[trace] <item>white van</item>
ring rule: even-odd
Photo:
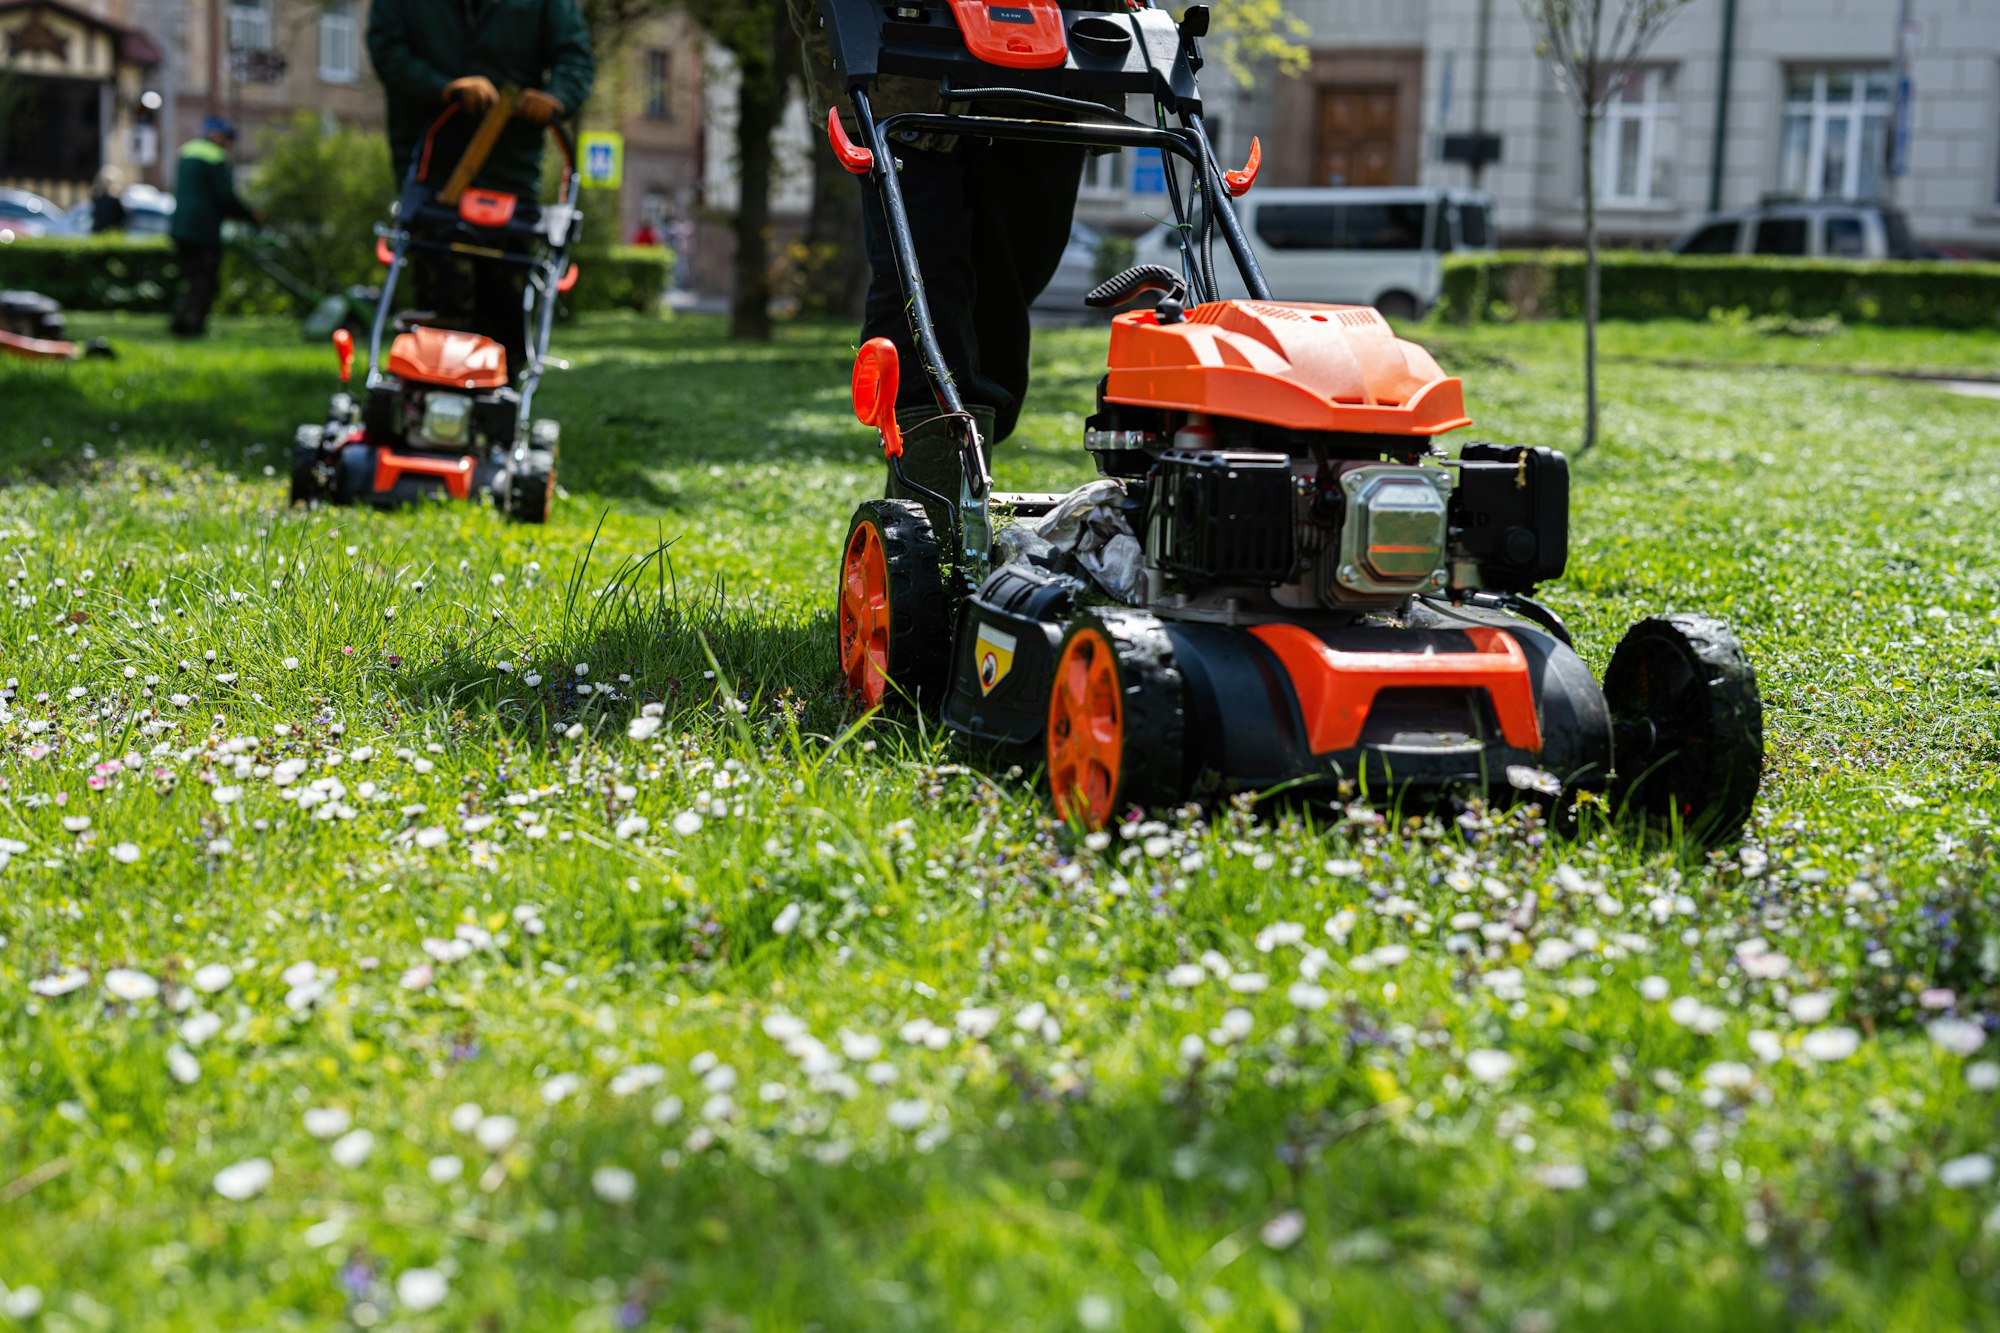
[[[1441,257],[1449,251],[1492,250],[1492,199],[1482,192],[1408,187],[1256,189],[1234,205],[1273,295],[1280,300],[1372,305],[1390,317],[1413,318],[1428,310],[1441,293]],[[1148,232],[1138,243],[1138,261],[1180,269],[1179,251],[1169,227]],[[1218,233],[1215,244],[1223,297],[1244,297],[1247,293]]]

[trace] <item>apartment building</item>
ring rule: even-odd
[[[2000,255],[2000,4],[1992,0],[1911,0],[1906,9],[1895,0],[1691,0],[1609,105],[1598,148],[1598,203],[1606,236],[1636,243],[1663,243],[1709,213],[1748,207],[1770,194],[1892,200],[1907,210],[1917,237],[1932,245]],[[1291,0],[1287,7],[1310,26],[1310,67],[1301,78],[1260,80],[1241,90],[1210,80],[1228,153],[1240,154],[1253,132],[1263,136],[1268,184],[1419,184],[1481,187],[1495,194],[1503,240],[1571,243],[1581,235],[1581,136],[1571,104],[1542,59],[1518,0]],[[1484,145],[1498,160],[1472,162]]]
[[[0,184],[21,185],[66,204],[83,195],[103,166],[117,167],[125,179],[170,187],[174,153],[208,115],[224,115],[241,128],[238,157],[250,161],[260,134],[306,110],[329,121],[373,130],[383,124],[383,95],[365,50],[368,0],[0,0]],[[598,85],[584,116],[585,128],[620,130],[626,145],[624,186],[616,200],[620,235],[628,238],[649,220],[656,231],[693,210],[701,185],[701,43],[698,32],[677,15],[666,15],[641,23],[609,58],[601,52]]]

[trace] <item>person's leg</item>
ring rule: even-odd
[[[971,325],[973,269],[962,150],[945,153],[905,150],[897,154],[903,165],[899,177],[926,296],[939,346],[963,401],[981,418],[982,434],[990,423],[995,394],[979,375],[979,350]],[[871,271],[861,338],[886,337],[897,346],[901,365],[898,416],[905,432],[903,471],[909,479],[955,501],[961,474],[956,441],[949,422],[938,418],[938,402],[918,355],[910,326],[907,299],[896,270],[886,211],[875,186],[864,183],[864,238]],[[949,516],[931,501],[925,503],[941,543],[949,541]],[[897,485],[892,474],[885,494],[892,498],[923,498]]]
[[[479,260],[474,263],[472,273],[475,290],[473,300],[473,319],[469,329],[499,342],[505,352],[509,377],[518,378],[526,364],[527,335],[522,306],[525,284],[525,271],[519,265],[496,260]]]
[[[222,251],[219,245],[205,245],[177,241],[176,246],[185,286],[171,325],[171,333],[183,337],[199,337],[204,335],[207,320],[217,292]]]
[[[971,328],[972,272],[964,151],[944,152],[901,150],[898,178],[937,339],[962,396],[969,402],[979,398],[977,378],[978,350]],[[863,340],[886,336],[897,346],[903,370],[898,406],[918,410],[935,407],[936,399],[918,355],[910,326],[908,301],[896,270],[887,215],[878,189],[863,182],[864,242],[871,271],[862,332]]]
[[[996,438],[1005,439],[1015,429],[1028,385],[1030,337],[1029,307],[1053,278],[1069,240],[1085,152],[1077,147],[994,140],[970,146],[967,169],[973,271],[972,338],[979,350],[979,372],[993,394],[997,411]]]
[[[191,286],[192,306],[191,319],[193,336],[204,336],[209,316],[218,293],[220,268],[223,254],[223,248],[219,245],[199,247],[199,256],[196,266],[196,279]]]

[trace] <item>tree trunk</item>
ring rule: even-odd
[[[1597,224],[1595,147],[1599,115],[1593,106],[1587,107],[1582,122],[1583,142],[1584,225],[1586,258],[1584,303],[1585,343],[1585,422],[1579,457],[1593,448],[1598,436],[1597,331],[1600,292]]]
[[[774,5],[770,25],[761,46],[736,52],[740,70],[737,135],[740,194],[734,227],[735,255],[730,337],[767,342],[772,337],[770,234],[774,158],[772,135],[779,122],[798,46],[783,7]]]
[[[864,245],[861,192],[858,180],[842,167],[823,143],[815,142],[813,155],[813,195],[806,237],[812,291],[805,304],[816,314],[832,318],[860,319],[869,277]]]

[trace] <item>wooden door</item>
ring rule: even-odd
[[[1319,88],[1314,185],[1374,186],[1395,184],[1398,143],[1398,89],[1393,85],[1366,86],[1330,85]]]

